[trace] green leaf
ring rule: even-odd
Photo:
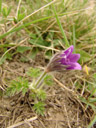
[[[30,97],[35,100],[37,97],[36,93],[32,93],[31,92]]]
[[[36,34],[31,33],[29,34],[30,38],[35,39],[37,38]]]
[[[43,90],[38,90],[37,93],[38,100],[39,99],[43,101],[46,99],[46,92]]]
[[[4,48],[4,54],[3,55],[0,59],[0,65],[2,65],[5,61],[6,59],[11,60],[12,60],[12,54],[8,52],[7,53],[7,48]]]
[[[44,83],[47,85],[51,86],[53,83],[53,79],[51,75],[46,75],[44,79]]]
[[[6,59],[11,60],[12,60],[12,54],[10,53],[6,53],[5,57],[6,55]]]
[[[12,80],[9,87],[7,88],[7,92],[6,93],[11,96],[12,95],[14,95],[16,93],[22,92],[23,95],[25,95],[25,94],[28,90],[29,86],[27,85],[29,85],[28,80],[24,79],[26,78],[18,77],[17,80]]]
[[[2,65],[5,61],[7,57],[5,56],[2,58],[0,58],[0,65]]]
[[[38,52],[39,51],[37,47],[35,47],[31,50],[33,51],[29,53],[28,57],[32,59],[34,59],[36,56]]]
[[[96,98],[89,98],[88,101],[92,103],[96,103]]]
[[[6,17],[10,14],[11,10],[11,7],[7,8],[8,7],[4,7],[2,10],[3,16]]]
[[[17,48],[17,52],[21,53],[25,53],[23,52],[33,49],[31,47],[23,46],[18,46]]]
[[[88,108],[88,106],[93,107],[91,108],[95,111],[96,110],[96,106],[93,104],[89,102],[89,101],[82,97],[79,97],[81,101],[87,105]]]
[[[9,7],[7,14],[7,16],[10,14],[12,7]]]
[[[8,96],[13,96],[16,92],[16,88],[12,86],[11,86],[7,88],[6,93]]]
[[[45,107],[44,109],[45,105],[43,102],[39,101],[39,102],[34,104],[33,108],[36,112],[38,114],[43,116],[44,114]]]
[[[16,17],[13,17],[14,24],[15,23],[17,23],[18,22]]]
[[[40,38],[38,38],[37,42],[36,39],[30,39],[29,42],[31,44],[39,47],[40,46],[45,46],[49,47],[51,44],[51,43],[44,40]]]
[[[20,13],[20,11],[18,11],[17,21],[18,19],[18,21],[22,20],[25,16],[25,13]]]
[[[28,57],[24,56],[21,56],[20,61],[23,62],[28,62],[29,61]]]
[[[4,17],[7,17],[7,7],[4,7],[2,10],[2,12]]]
[[[35,78],[39,76],[40,76],[41,72],[40,73],[40,69],[36,68],[30,68],[28,72],[27,73],[28,76]]]
[[[28,90],[28,88],[23,88],[22,91],[23,97],[25,95]]]

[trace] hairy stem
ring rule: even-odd
[[[44,77],[47,73],[48,72],[44,71],[39,78],[34,86],[35,88],[39,88],[41,84],[40,84]]]

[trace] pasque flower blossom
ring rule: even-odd
[[[73,45],[71,46],[67,49],[65,50],[55,54],[51,59],[49,63],[46,68],[46,72],[59,71],[60,72],[68,70],[81,70],[81,66],[77,61],[79,60],[80,56],[80,54],[74,54],[72,53],[74,49],[74,46]]]
[[[64,72],[65,70],[65,72],[69,70],[81,70],[82,69],[81,66],[77,61],[79,60],[80,56],[80,54],[74,54],[72,53],[74,49],[74,46],[73,45],[71,46],[67,49],[63,51],[56,53],[51,59],[49,63],[42,74],[37,81],[35,85],[36,88],[40,88],[41,84],[40,84],[43,79],[47,73],[55,71],[62,72]]]

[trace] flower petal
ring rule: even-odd
[[[61,57],[64,57],[62,56],[67,57],[72,54],[73,50],[74,50],[74,46],[73,45],[68,48],[69,49],[64,50],[62,54],[61,53]]]
[[[71,63],[72,62],[77,62],[79,60],[80,56],[80,54],[72,54],[68,57]]]
[[[71,46],[63,52],[67,55],[67,57],[72,54],[73,50],[74,50],[74,46],[73,45]]]
[[[80,64],[78,63],[70,63],[70,66],[66,69],[69,70],[81,70],[82,69]]]

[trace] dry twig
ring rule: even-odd
[[[33,117],[29,119],[27,119],[16,124],[12,125],[6,128],[15,128],[26,123],[33,121],[37,119],[37,116],[36,116],[34,117]]]

